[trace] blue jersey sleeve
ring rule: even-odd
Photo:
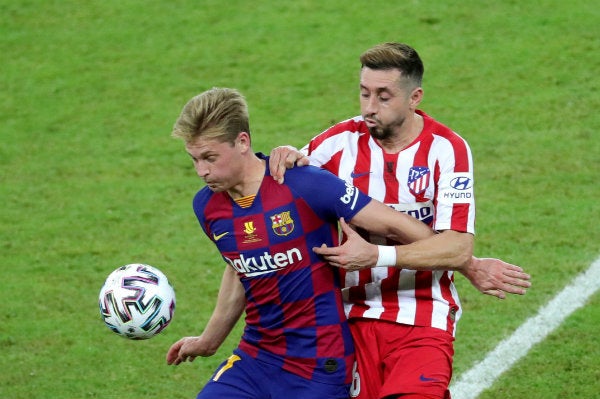
[[[285,178],[285,183],[302,198],[306,201],[313,210],[321,217],[326,220],[336,220],[343,216],[346,221],[349,221],[363,208],[370,202],[371,198],[361,192],[354,186],[346,182],[328,171],[312,166],[305,166],[301,167],[296,167],[286,171]]]
[[[197,192],[193,199],[192,205],[195,214],[201,227],[206,235],[209,236],[206,226],[206,221],[204,213],[204,209],[208,201],[212,194],[212,192],[205,185],[201,190]]]

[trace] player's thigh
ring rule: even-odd
[[[215,372],[197,396],[197,399],[217,399],[228,398],[249,399],[264,398],[268,397],[260,379],[263,374],[260,370],[256,361],[242,352],[236,351],[217,368]]]
[[[270,390],[272,394],[270,398],[301,399],[315,398],[324,399],[349,399],[349,385],[341,384],[334,384],[311,380],[280,369],[280,372],[272,376],[273,382]]]
[[[436,395],[434,396],[422,394],[403,394],[399,395],[394,395],[385,397],[382,399],[441,399]],[[449,389],[443,399],[451,399],[450,393]]]
[[[258,361],[238,349],[225,361],[221,364],[202,390],[198,395],[196,399],[223,399],[227,398],[246,399],[263,399],[270,398],[303,399],[315,397],[322,399],[347,399],[349,395],[349,385],[341,384],[331,384],[310,380],[284,370],[278,365],[273,365]]]
[[[399,333],[402,337],[400,346],[392,340],[387,343],[386,355],[384,363],[384,381],[379,397],[384,398],[389,397],[396,398],[403,394],[418,394],[425,398],[447,398],[449,394],[448,387],[452,376],[453,348],[454,339],[451,334],[439,329],[428,327],[401,326],[398,330],[407,330]]]
[[[382,360],[380,354],[378,345],[377,330],[380,322],[368,320],[353,320],[349,323],[353,338],[356,354],[356,362],[353,371],[353,378],[350,390],[351,398],[362,399],[366,399],[377,398],[383,381],[382,366],[381,368]]]
[[[389,396],[382,399],[440,399],[436,396],[433,396],[421,394],[403,394],[401,395],[397,395]],[[443,398],[446,399],[450,399],[449,397],[447,398]]]

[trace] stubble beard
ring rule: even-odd
[[[394,137],[395,135],[394,130],[399,128],[405,123],[405,118],[401,118],[389,124],[385,125],[379,125],[368,127],[370,134],[374,139],[381,140],[386,140]]]

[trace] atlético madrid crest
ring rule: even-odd
[[[286,236],[290,234],[294,229],[294,221],[290,215],[290,211],[287,211],[270,216],[272,223],[272,228],[275,234],[279,236]]]
[[[430,173],[430,168],[423,166],[414,166],[410,168],[407,181],[409,190],[413,195],[418,196],[424,192],[429,185]]]

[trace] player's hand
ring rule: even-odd
[[[349,271],[353,271],[362,269],[372,267],[377,263],[378,255],[378,250],[377,246],[368,242],[364,239],[355,231],[341,217],[340,224],[343,232],[347,238],[345,242],[340,246],[336,247],[328,247],[324,244],[320,247],[314,247],[313,251],[323,257],[327,262],[333,266],[345,269]]]
[[[172,365],[178,365],[181,363],[186,361],[193,362],[197,356],[207,357],[212,355],[216,352],[216,348],[213,348],[204,341],[200,335],[196,337],[184,337],[172,345],[168,351],[166,357],[167,364]]]
[[[524,272],[522,268],[518,266],[510,264],[499,259],[491,258],[479,258],[473,257],[466,269],[462,272],[479,291],[485,294],[494,296],[500,299],[505,299],[507,293],[511,294],[524,295],[527,289],[531,286],[530,275]]]
[[[305,166],[309,164],[309,158],[292,146],[281,146],[273,149],[270,154],[269,163],[270,174],[280,184],[284,182],[284,176],[286,169],[289,169],[295,166]]]

